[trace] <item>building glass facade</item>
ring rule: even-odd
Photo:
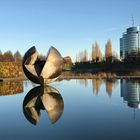
[[[139,51],[140,39],[139,35],[140,31],[138,25],[137,27],[133,27],[127,28],[126,32],[124,33],[123,34],[121,39],[120,37],[120,58],[123,59],[127,58],[127,56],[135,56],[138,52]]]

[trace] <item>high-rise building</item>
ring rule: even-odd
[[[139,37],[140,31],[139,26],[135,27],[133,27],[127,28],[127,29],[125,33],[124,32],[121,38],[120,39],[120,58],[123,59],[127,58],[128,56],[131,57],[135,56],[139,51],[140,43],[140,35]]]

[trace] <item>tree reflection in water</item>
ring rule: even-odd
[[[19,93],[23,93],[23,81],[19,81],[21,80],[17,81],[12,81],[0,82],[0,96],[11,95],[18,94]]]
[[[28,92],[24,99],[23,104],[23,111],[25,116],[28,121],[35,125],[39,122],[40,114],[40,110],[46,110],[46,111],[51,122],[54,123],[60,118],[63,112],[64,108],[64,104],[63,99],[59,91],[52,87],[47,85],[48,86],[39,86],[32,89]]]
[[[94,94],[97,96],[99,95],[101,86],[104,84],[105,84],[106,92],[109,97],[113,96],[112,95],[113,89],[114,88],[118,85],[118,80],[116,79],[104,79],[99,78],[95,79],[91,79],[91,81],[93,93]],[[78,82],[85,87],[87,87],[90,82],[89,83],[88,79],[81,79],[76,81]]]

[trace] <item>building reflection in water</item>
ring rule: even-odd
[[[122,96],[125,102],[126,102],[129,107],[136,108],[140,108],[140,81],[136,80],[127,80],[121,79],[121,98]]]
[[[23,111],[25,116],[28,121],[35,125],[39,122],[40,115],[40,111],[43,110],[45,110],[48,114],[48,116],[51,122],[54,123],[59,119],[63,112],[64,108],[64,104],[63,99],[59,91],[54,88],[50,86],[44,86],[46,87],[39,86],[30,90],[25,97],[23,103]]]
[[[5,82],[0,82],[0,96],[9,95],[13,95],[19,93],[23,93],[23,81],[9,81]]]

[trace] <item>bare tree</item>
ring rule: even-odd
[[[86,48],[83,53],[83,60],[84,62],[88,61],[88,54]]]
[[[84,62],[88,61],[88,54],[86,48],[85,50],[81,52],[77,55],[76,56],[76,61],[80,62]]]

